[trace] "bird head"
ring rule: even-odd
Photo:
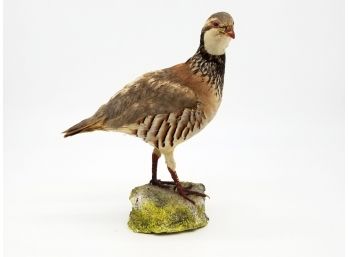
[[[204,47],[207,52],[212,55],[222,55],[225,53],[225,49],[227,48],[230,41],[235,38],[234,27],[234,23],[233,19],[229,13],[223,12],[219,12],[210,16],[206,22],[202,30],[201,37],[202,43],[204,43]]]

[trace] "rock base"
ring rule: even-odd
[[[135,232],[144,233],[153,233],[157,234],[162,233],[174,233],[197,229],[206,226],[209,220],[205,213],[205,199],[202,197],[192,195],[188,196],[195,202],[195,205],[183,198],[175,192],[173,186],[169,189],[162,188],[149,184],[147,184],[133,189],[130,196],[130,200],[132,204],[132,210],[130,214],[128,224],[129,228]],[[205,189],[204,185],[187,182],[181,183],[185,187],[192,185],[192,190],[204,193]]]

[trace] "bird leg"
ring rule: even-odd
[[[173,180],[174,181],[162,181],[158,179],[157,178],[157,172],[158,160],[161,156],[161,152],[156,148],[154,148],[154,150],[152,154],[152,178],[150,182],[150,184],[169,189],[174,185],[174,190],[176,190],[180,196],[194,204],[196,203],[187,196],[190,195],[194,195],[204,197],[208,196],[207,195],[203,193],[192,190],[191,191],[192,185],[187,186],[189,187],[183,187],[181,184],[175,171],[175,163],[172,152],[166,153],[165,152],[165,157],[168,169],[170,173]]]
[[[150,184],[165,188],[169,188],[170,186],[168,185],[175,185],[175,183],[171,181],[162,181],[158,179],[157,178],[157,173],[158,159],[159,159],[161,155],[160,151],[156,148],[154,148],[152,155],[152,179],[150,180]]]
[[[151,183],[156,182],[157,180],[157,173],[158,159],[160,158],[161,154],[158,150],[159,149],[154,148],[152,155],[152,178],[150,182]]]
[[[183,187],[181,184],[175,171],[168,167],[168,169],[175,183],[178,194],[184,198],[185,199],[194,204],[196,203],[187,196],[189,195],[194,195],[203,197],[207,197],[207,195],[203,193],[197,191],[191,190],[189,189],[193,186],[192,185],[188,187]]]
[[[183,187],[179,180],[177,175],[175,171],[176,164],[173,156],[173,151],[171,151],[164,153],[164,154],[167,166],[168,169],[175,184],[175,188],[179,195],[183,197],[185,199],[189,201],[194,204],[195,204],[194,201],[189,198],[188,199],[188,195],[194,195],[204,197],[208,196],[207,195],[203,193],[191,190],[190,191],[191,187],[190,186],[185,188],[186,187]]]

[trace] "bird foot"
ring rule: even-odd
[[[179,183],[177,184],[173,181],[163,181],[156,179],[151,179],[150,182],[150,184],[163,188],[168,189],[174,188],[172,189],[177,192],[179,195],[193,204],[195,204],[195,202],[187,196],[192,195],[194,195],[204,197],[209,197],[209,196],[203,193],[196,191],[190,189],[194,186],[191,184],[189,185],[184,187]]]
[[[194,195],[204,197],[209,197],[209,196],[203,193],[197,191],[191,190],[192,186],[192,184],[186,187],[183,187],[179,182],[177,186],[176,184],[176,189],[179,195],[190,202],[195,205],[195,202],[187,196],[192,195]]]
[[[156,179],[151,179],[149,183],[153,185],[158,186],[162,188],[169,188],[167,189],[171,188],[172,185],[174,185],[176,184],[172,181],[163,181]]]

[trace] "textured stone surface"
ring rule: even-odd
[[[196,229],[207,225],[208,219],[205,213],[205,201],[203,197],[190,195],[189,197],[195,202],[195,205],[183,198],[172,189],[166,189],[147,184],[133,189],[130,196],[130,200],[132,204],[132,210],[130,214],[128,224],[129,228],[135,232],[144,233],[173,233]],[[186,182],[182,186],[187,186],[192,185],[191,191],[193,190],[204,193],[205,188],[203,184],[197,184]]]

